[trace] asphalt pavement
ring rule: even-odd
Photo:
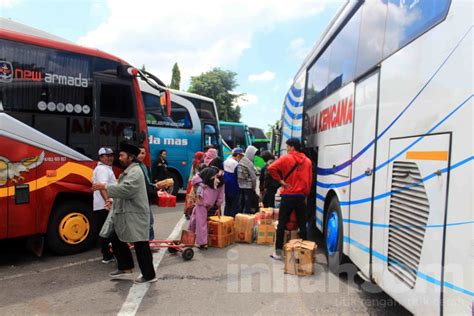
[[[273,247],[253,244],[234,244],[224,249],[210,248],[206,250],[195,249],[195,257],[190,261],[185,261],[178,255],[172,255],[163,250],[154,254],[154,262],[157,267],[158,282],[148,285],[134,285],[132,281],[139,273],[138,265],[133,277],[126,280],[110,280],[107,274],[115,269],[115,263],[102,264],[99,248],[94,248],[78,255],[58,256],[47,252],[39,259],[26,250],[22,240],[0,241],[0,315],[58,314],[63,315],[92,315],[96,314],[147,315],[191,314],[196,315],[246,314],[261,315],[265,314],[334,315],[405,315],[409,313],[386,294],[375,287],[368,287],[358,276],[336,276],[328,271],[321,238],[317,236],[318,250],[316,255],[315,272],[313,276],[299,277],[283,273],[283,263],[269,258]],[[176,208],[152,208],[155,215],[155,233],[159,239],[178,236],[187,223],[182,216],[183,204],[179,202]]]

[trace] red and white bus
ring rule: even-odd
[[[146,138],[147,128],[143,103],[134,68],[121,59],[101,51],[82,47],[58,39],[45,33],[2,18],[0,25],[0,239],[28,236],[46,236],[47,245],[56,253],[67,254],[83,250],[94,242],[97,232],[92,216],[92,196],[90,191],[92,174],[99,147],[106,146],[116,149],[122,139]]]

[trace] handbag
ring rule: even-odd
[[[106,219],[100,231],[99,236],[103,238],[109,238],[112,234],[114,232],[113,217],[112,219],[113,213],[112,211],[109,211]]]

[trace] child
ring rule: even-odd
[[[224,199],[223,160],[217,157],[210,162],[208,167],[205,168],[191,179],[196,195],[196,204],[194,208],[188,228],[188,230],[193,231],[196,235],[196,243],[200,249],[207,249],[207,239],[208,235],[207,224],[207,218],[208,210],[215,205],[219,211]]]

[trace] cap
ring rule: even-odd
[[[136,145],[135,144],[123,141],[123,142],[120,143],[119,150],[126,153],[131,154],[135,156],[138,156],[140,152],[140,148]]]
[[[244,153],[243,149],[241,148],[234,148],[232,151],[232,155],[243,155]]]
[[[108,147],[103,147],[99,149],[98,153],[99,157],[100,155],[104,155],[113,154],[114,153],[112,149]]]

